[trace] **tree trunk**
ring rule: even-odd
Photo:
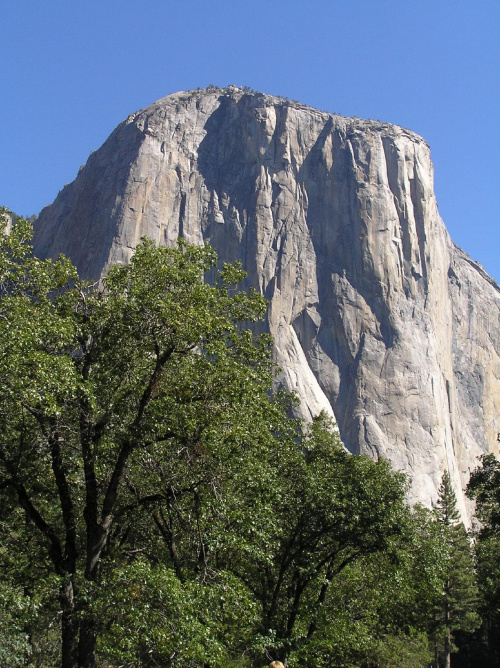
[[[81,622],[80,629],[78,668],[96,668],[97,664],[96,659],[96,644],[97,638],[95,618],[91,613],[87,612]]]
[[[108,533],[101,527],[91,526],[87,528],[87,556],[85,574],[86,583],[89,588],[87,593],[91,602],[97,594],[100,578],[100,573],[101,569],[100,558],[107,539]],[[97,634],[97,625],[95,615],[90,604],[86,603],[82,606],[81,615],[78,654],[78,668],[97,668],[96,654]]]
[[[59,598],[62,610],[62,622],[61,620],[62,629],[61,664],[62,668],[78,668],[78,623],[75,614],[74,589],[72,579],[68,577],[61,587]]]
[[[444,641],[444,668],[450,668],[451,664],[451,653],[450,649],[451,643],[451,633],[449,628],[447,628]]]
[[[444,668],[450,668],[451,662],[451,635],[450,602],[449,604],[451,594],[450,589],[450,581],[448,580],[446,584],[445,619],[445,627],[444,650]]]

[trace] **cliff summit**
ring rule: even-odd
[[[144,234],[162,244],[173,244],[179,236],[193,243],[211,242],[222,261],[241,260],[248,274],[245,287],[256,287],[270,301],[265,325],[274,337],[276,358],[283,371],[278,381],[298,394],[305,418],[325,410],[336,418],[344,444],[353,452],[385,457],[412,477],[412,500],[434,502],[443,470],[449,471],[464,516],[467,508],[461,491],[481,454],[495,449],[500,428],[500,289],[484,270],[453,244],[438,213],[433,187],[433,169],[428,145],[421,137],[399,126],[329,114],[288,100],[232,87],[175,93],[130,116],[121,123],[53,203],[42,211],[36,224],[35,249],[41,256],[69,255],[84,277],[98,279],[112,263],[126,263]]]

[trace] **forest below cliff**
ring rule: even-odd
[[[385,461],[347,453],[332,422],[322,413],[309,424],[292,417],[294,396],[272,390],[275,373],[268,335],[255,336],[249,326],[262,318],[267,304],[259,294],[236,290],[244,275],[240,265],[224,264],[211,285],[203,277],[219,265],[214,250],[181,242],[174,248],[160,248],[144,239],[128,265],[113,267],[101,283],[81,282],[69,259],[40,260],[32,256],[30,224],[20,219],[0,240],[0,667],[78,668],[175,666],[179,668],[258,668],[277,658],[292,666],[363,668],[441,666],[465,667],[499,665],[500,533],[500,466],[493,456],[485,456],[472,475],[466,494],[477,502],[473,532],[467,533],[459,516],[449,475],[444,475],[434,511],[405,502],[410,481]]]

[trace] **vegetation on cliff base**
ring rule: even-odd
[[[264,315],[265,301],[258,294],[237,292],[235,286],[244,275],[239,266],[225,265],[212,286],[204,282],[206,271],[214,271],[218,261],[212,248],[181,244],[168,250],[143,240],[128,267],[114,267],[101,285],[82,284],[68,259],[42,261],[31,256],[29,223],[19,220],[0,243],[0,665],[76,668],[123,666],[261,666],[272,658],[286,659],[294,666],[420,666],[430,660],[428,635],[446,571],[447,555],[438,523],[422,509],[409,509],[405,503],[406,479],[387,464],[348,454],[324,414],[307,426],[289,417],[293,397],[272,392],[273,369],[269,336],[255,337],[248,326]]]

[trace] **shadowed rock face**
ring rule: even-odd
[[[428,145],[419,136],[393,125],[334,116],[288,101],[231,87],[223,91],[196,91],[172,95],[129,117],[89,159],[74,182],[63,189],[53,204],[42,211],[36,226],[35,249],[41,256],[69,255],[84,277],[97,279],[113,263],[126,263],[143,234],[167,246],[181,236],[194,243],[211,242],[224,262],[240,259],[248,273],[245,287],[256,286],[269,300],[267,326],[275,339],[276,357],[283,370],[279,381],[299,394],[302,414],[308,418],[323,409],[336,417],[344,444],[353,452],[385,457],[412,477],[412,499],[428,503],[436,499],[442,471],[449,470],[465,515],[465,501],[460,492],[479,455],[494,448],[500,427],[500,289],[475,262],[453,245],[438,213],[433,188],[433,172]]]

